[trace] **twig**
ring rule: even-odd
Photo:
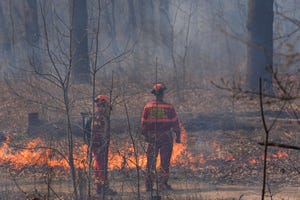
[[[260,108],[261,114],[264,130],[266,134],[265,138],[264,153],[264,162],[263,177],[263,181],[262,194],[261,199],[264,200],[265,192],[266,179],[267,169],[267,159],[268,145],[269,131],[266,124],[264,113],[262,98],[262,89],[261,78],[259,78],[259,90],[260,104]]]
[[[283,148],[296,150],[300,150],[300,147],[298,146],[284,144],[272,142],[268,142],[267,145],[270,146]],[[264,144],[266,143],[262,142],[257,143],[260,145],[266,145]]]
[[[132,134],[131,131],[130,121],[129,116],[128,109],[125,101],[124,103],[125,111],[127,120],[128,128],[128,130],[133,147],[134,151],[135,161],[136,164],[135,165],[137,173],[137,186],[138,192],[137,190],[138,199],[142,198],[141,197],[140,190],[140,169],[138,155],[137,145],[136,144]]]

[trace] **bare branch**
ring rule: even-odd
[[[300,150],[300,146],[291,145],[278,143],[274,142],[268,142],[267,145],[269,146],[276,147],[285,148],[287,149]],[[257,144],[262,145],[263,145],[263,146],[267,144],[265,142],[260,142]]]

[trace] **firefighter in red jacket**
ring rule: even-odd
[[[96,106],[95,113],[93,119],[91,123],[92,129],[92,145],[91,149],[94,157],[94,171],[96,179],[97,185],[97,193],[102,194],[114,195],[117,193],[110,188],[109,189],[108,178],[108,154],[110,139],[110,115],[111,109],[109,97],[105,95],[99,95],[94,99]]]
[[[155,175],[156,161],[159,152],[160,153],[161,165],[160,169],[158,173],[158,188],[164,190],[171,190],[172,188],[168,183],[170,162],[173,146],[173,131],[176,135],[176,143],[180,143],[180,131],[178,118],[174,108],[172,105],[163,101],[164,93],[166,89],[163,83],[158,83],[153,86],[151,93],[155,95],[156,99],[152,101],[147,103],[144,107],[142,115],[141,123],[142,127],[142,133],[145,137],[148,143],[147,152],[147,159],[146,180],[145,184],[146,188],[146,191],[152,191],[153,187],[153,183],[157,181],[154,180]]]

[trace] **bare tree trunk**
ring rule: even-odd
[[[138,7],[139,13],[140,22],[141,36],[141,40],[139,41],[143,41],[143,44],[139,43],[139,47],[140,47],[138,54],[138,56],[144,61],[138,66],[144,66],[142,65],[150,66],[154,66],[152,60],[154,56],[154,46],[153,42],[155,37],[155,30],[156,32],[154,20],[155,19],[154,14],[154,5],[153,1],[145,0],[140,0],[138,5],[140,6]]]
[[[258,81],[260,77],[262,80],[262,84],[263,92],[270,94],[273,94],[272,85],[273,63],[273,20],[274,16],[273,5],[274,0],[248,0],[248,19],[247,23],[248,35],[248,39],[247,56],[248,54],[247,63],[247,67],[248,71],[247,76],[247,81],[246,88],[254,92],[258,92]]]
[[[37,0],[27,0],[27,6],[23,9],[25,9],[25,27],[26,41],[29,45],[28,52],[28,58],[31,66],[35,68],[33,69],[41,73],[43,72],[41,61],[41,57],[39,53],[40,49],[39,44],[40,32],[38,22]]]
[[[129,11],[128,22],[128,27],[127,31],[129,34],[129,42],[132,41],[130,42],[135,42],[137,39],[138,34],[137,33],[137,22],[135,8],[133,0],[127,0],[128,2]]]
[[[128,18],[128,23],[127,30],[126,30],[129,35],[128,36],[128,41],[126,45],[127,45],[132,42],[133,43],[139,43],[138,30],[137,18],[136,13],[136,8],[133,0],[127,0],[128,4],[129,13]],[[131,74],[129,75],[131,76],[133,80],[140,81],[141,73],[139,69],[138,70],[139,65],[138,58],[138,53],[139,49],[138,48],[136,53],[135,51],[132,55],[133,59],[133,69]]]
[[[1,46],[1,50],[6,58],[7,59],[9,59],[6,61],[10,61],[9,57],[10,59],[12,55],[11,39],[10,41],[10,39],[7,24],[7,20],[4,15],[3,10],[2,3],[0,3],[0,22],[1,26],[0,27],[0,36]],[[1,70],[1,66],[0,68]]]
[[[170,57],[172,61],[172,63],[174,70],[174,81],[175,89],[177,97],[178,100],[181,101],[183,96],[181,94],[181,85],[182,81],[179,79],[183,78],[180,75],[180,71],[178,67],[175,55],[174,48],[174,28],[170,20],[169,7],[169,2],[166,0],[161,0],[163,1],[159,1],[159,11],[160,17],[159,21],[160,39],[163,44],[162,48],[163,52],[163,57]]]
[[[11,50],[11,56],[10,61],[11,61],[10,65],[15,66],[16,64],[15,51],[16,53],[15,48],[15,21],[13,15],[15,8],[14,10],[14,6],[12,2],[10,0],[9,5],[9,14],[10,22],[9,22],[11,29],[10,27],[10,32],[11,38],[10,36]]]
[[[108,8],[104,10],[106,11],[105,15],[108,28],[108,32],[111,38],[112,42],[112,48],[115,55],[118,55],[120,50],[119,49],[117,41],[116,23],[116,15],[115,17],[116,4],[115,0],[111,0],[111,2],[110,11]]]
[[[74,83],[91,83],[89,58],[88,47],[88,34],[87,30],[88,26],[88,21],[87,0],[70,0],[70,8],[72,36],[71,44],[72,54],[71,64],[72,68],[72,74],[71,78]]]

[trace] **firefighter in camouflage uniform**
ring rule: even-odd
[[[94,117],[87,126],[91,126],[92,135],[92,145],[91,149],[93,154],[94,160],[94,172],[96,180],[97,186],[97,193],[100,194],[114,195],[117,193],[109,187],[108,178],[108,155],[110,139],[110,115],[111,109],[109,97],[105,95],[98,95],[94,101],[96,105]],[[89,141],[91,138],[91,136],[89,136]]]

